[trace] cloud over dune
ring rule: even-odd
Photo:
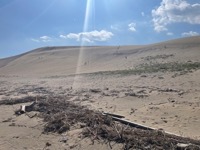
[[[81,41],[89,43],[92,43],[96,41],[106,41],[110,39],[114,34],[111,32],[104,30],[99,31],[95,30],[94,31],[88,32],[72,33],[70,33],[66,35],[60,35],[60,38],[69,39],[73,39],[77,41]]]
[[[42,36],[36,39],[34,38],[30,39],[35,42],[48,42],[52,41],[52,38],[48,36],[44,35],[46,36]]]
[[[192,31],[188,31],[190,32],[186,32],[182,33],[182,36],[196,36],[200,35],[199,33]]]

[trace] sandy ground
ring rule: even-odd
[[[139,64],[143,64],[152,62],[156,63],[177,62],[196,62],[200,60],[200,37],[194,37],[146,46],[108,47],[94,47],[84,48],[80,53],[80,48],[46,48],[33,51],[18,57],[0,60],[0,100],[8,100],[14,98],[18,98],[30,95],[42,95],[55,94],[64,95],[72,101],[85,105],[92,109],[124,115],[128,120],[132,121],[155,128],[161,129],[175,134],[200,140],[200,70],[193,71],[181,74],[176,72],[169,72],[165,73],[159,72],[134,75],[124,75],[112,74],[108,75],[100,74],[92,74],[72,75],[75,73],[87,73],[103,71],[130,69]],[[110,149],[109,145],[96,142],[93,145],[90,139],[82,139],[79,130],[75,129],[68,132],[62,135],[52,134],[41,134],[44,123],[41,119],[36,117],[31,118],[26,115],[15,116],[14,111],[21,105],[16,105],[10,106],[0,105],[0,149],[4,150],[9,149],[70,149]],[[113,149],[121,149],[123,146],[115,144]],[[68,142],[61,142],[63,138]],[[94,89],[98,89],[98,92],[93,92]],[[49,142],[51,146],[46,146]]]

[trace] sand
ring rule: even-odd
[[[70,96],[69,100],[96,110],[120,114],[125,116],[128,120],[176,134],[200,140],[200,69],[177,72],[164,72],[160,71],[151,73],[147,72],[140,74],[119,74],[111,71],[133,69],[142,64],[188,63],[199,62],[200,58],[200,37],[197,36],[155,44],[142,46],[124,46],[90,47],[49,47],[37,49],[24,54],[10,58],[0,59],[0,100],[7,100],[32,95],[46,95],[54,93],[60,95]],[[18,117],[14,115],[14,110],[18,109],[20,105],[16,105],[10,106],[0,105],[0,149],[70,149],[109,149],[110,147],[106,144],[100,144],[97,142],[91,145],[91,139],[80,139],[80,131],[76,129],[68,132],[62,135],[54,134],[41,134],[44,123],[41,119],[36,117],[30,118],[24,114]],[[60,142],[61,138],[68,138],[66,143]],[[115,145],[114,149],[121,149],[121,145]],[[98,89],[100,92],[92,92],[92,89]],[[52,145],[44,147],[48,141]]]

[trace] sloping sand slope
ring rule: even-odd
[[[101,47],[49,47],[37,49],[25,54],[10,58],[0,60],[0,74],[8,75],[31,76],[35,76],[37,75],[42,76],[65,75],[73,74],[83,72],[91,72],[113,70],[119,70],[128,69],[132,68],[137,65],[143,63],[143,61],[141,58],[152,55],[171,54],[176,55],[170,60],[175,61],[182,61],[189,60],[198,61],[199,57],[200,37],[192,37],[183,39],[165,42],[158,44],[143,46],[123,46]]]

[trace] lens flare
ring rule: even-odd
[[[95,21],[94,17],[95,19],[94,12],[95,12],[94,9],[95,5],[94,0],[87,0],[85,14],[85,16],[83,28],[83,32],[88,32],[90,28],[94,29],[94,24],[93,22]],[[81,73],[81,69],[84,64],[84,62],[83,62],[85,57],[84,55],[85,45],[87,45],[86,41],[84,39],[80,38],[81,42],[81,44],[79,52],[78,60],[76,70],[76,74],[74,78],[73,87],[73,88],[77,88],[79,87],[79,83],[81,79],[80,78],[77,74]]]

